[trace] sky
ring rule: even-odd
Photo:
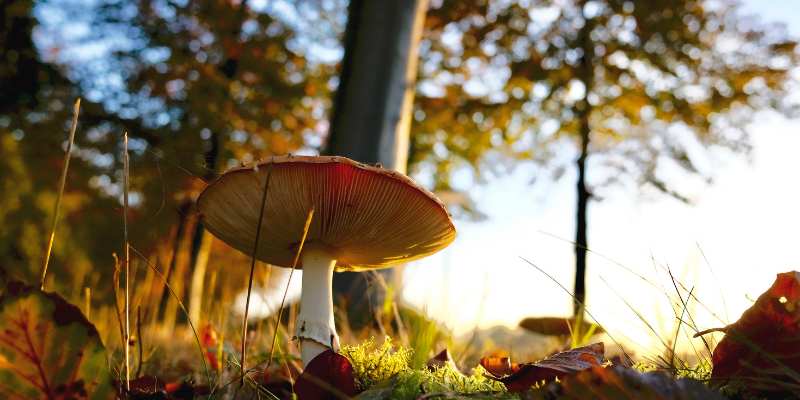
[[[749,128],[754,148],[750,159],[717,153],[712,160],[714,183],[692,192],[692,206],[661,196],[644,195],[629,188],[608,189],[602,201],[591,203],[589,211],[589,247],[593,252],[588,259],[588,311],[618,340],[642,351],[657,351],[660,341],[635,313],[640,313],[661,336],[670,336],[676,322],[669,304],[678,300],[667,269],[687,288],[680,293],[685,299],[690,288],[699,300],[688,307],[700,328],[720,327],[735,321],[774,280],[777,273],[800,268],[798,245],[800,221],[800,189],[797,175],[800,170],[800,119],[790,120],[765,111],[755,116]],[[488,219],[478,223],[456,220],[458,237],[450,247],[437,254],[406,267],[403,297],[461,335],[475,328],[496,325],[515,326],[521,318],[532,316],[570,316],[572,299],[563,289],[525,261],[532,262],[570,290],[573,283],[574,189],[575,173],[567,174],[558,181],[530,184],[534,168],[523,166],[506,176],[470,190]],[[800,11],[793,0],[769,1],[751,0],[743,2],[743,11],[761,16],[766,21],[785,22],[791,33],[800,36]],[[678,345],[688,350],[688,338]]]

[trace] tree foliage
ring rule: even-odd
[[[562,167],[573,159],[562,154],[576,154],[581,116],[585,114],[591,128],[591,164],[603,172],[590,179],[597,186],[625,177],[675,195],[669,178],[676,172],[712,177],[704,150],[721,148],[744,153],[751,147],[745,124],[758,109],[772,108],[789,114],[794,106],[783,101],[791,83],[789,72],[797,60],[796,45],[780,27],[764,27],[757,19],[744,17],[733,3],[692,0],[629,1],[605,0],[601,1],[484,1],[468,2],[446,1],[430,11],[426,22],[412,150],[413,164],[435,166],[438,187],[446,187],[456,169],[469,165],[479,176],[483,170],[491,170],[501,154]],[[591,67],[587,74],[580,61],[586,56]]]

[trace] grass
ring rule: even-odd
[[[50,232],[43,263],[40,280],[40,288],[44,291],[46,281],[48,268],[54,242],[56,230],[59,220],[61,208],[61,204],[66,185],[66,180],[72,153],[80,108],[80,97],[74,102],[73,117],[66,149],[64,163],[62,167],[59,183],[59,187],[54,207]]]

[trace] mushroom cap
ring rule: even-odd
[[[237,250],[249,255],[253,252],[264,186],[269,172],[269,184],[256,259],[278,266],[291,268],[309,210],[314,208],[314,214],[304,246],[319,246],[328,251],[337,261],[336,270],[356,271],[383,268],[428,256],[448,246],[455,239],[455,227],[444,205],[432,194],[401,173],[367,165],[340,156],[276,156],[251,166],[236,167],[224,173],[204,189],[197,202],[204,226],[214,235]],[[298,262],[297,268],[302,268],[302,257]]]
[[[572,333],[572,329],[578,328],[575,317],[564,318],[558,317],[539,317],[537,318],[525,318],[519,322],[519,327],[531,332],[547,336],[568,336]],[[594,334],[600,334],[605,332],[601,326],[592,323],[589,321],[581,320],[580,332],[586,332],[594,326]]]

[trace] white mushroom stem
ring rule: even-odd
[[[309,246],[303,250],[302,258],[303,262],[303,268],[300,312],[296,322],[296,336],[300,341],[303,366],[307,366],[310,361],[318,355],[328,349],[338,351],[339,341],[335,328],[332,297],[332,279],[336,260],[325,250]]]

